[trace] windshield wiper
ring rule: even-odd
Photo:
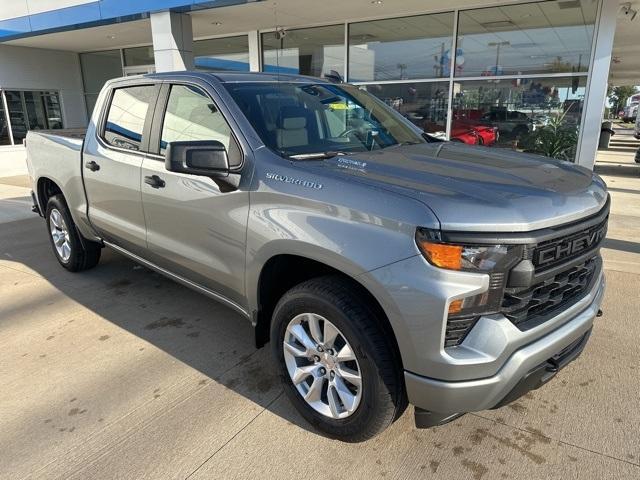
[[[338,151],[328,151],[324,152],[304,153],[299,154],[291,155],[286,156],[288,159],[297,160],[308,160],[325,159],[329,159],[341,155],[346,155],[346,153]]]

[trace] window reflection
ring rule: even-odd
[[[586,77],[570,77],[568,78],[527,78],[512,80],[502,80],[464,81],[454,83],[454,91],[452,129],[452,140],[455,131],[465,127],[475,130],[480,138],[479,129],[491,128],[495,130],[495,145],[567,160],[574,160],[580,124],[586,83]]]
[[[136,151],[140,151],[144,125],[150,102],[155,90],[153,86],[138,86],[115,89],[106,122],[104,137],[107,143],[117,147]]]
[[[344,78],[344,25],[287,30],[283,39],[278,39],[275,32],[266,33],[262,34],[263,56],[263,70],[267,72],[275,72],[308,75],[318,77],[325,77]]]
[[[598,2],[590,0],[573,0],[569,1],[550,1],[461,11],[459,15],[456,68],[456,76],[477,76],[516,75],[536,73],[552,73],[587,72]]]
[[[250,67],[249,60],[249,54],[248,37],[245,35],[241,36],[194,41],[194,62],[197,70],[212,71],[249,71]]]
[[[215,140],[220,142],[229,150],[231,134],[230,128],[210,98],[202,91],[194,87],[178,85],[172,86],[165,116],[161,137],[161,153],[164,154],[169,143],[179,141]]]
[[[362,87],[382,100],[426,132],[431,133],[440,138],[445,138],[448,104],[449,82],[435,82],[431,83],[370,84]]]
[[[349,25],[349,81],[367,81],[440,78],[449,76],[454,17],[453,13],[443,13],[355,23]]]

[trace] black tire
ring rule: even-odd
[[[59,263],[66,269],[72,272],[76,272],[92,268],[98,264],[100,258],[102,246],[98,243],[81,238],[79,233],[72,218],[63,195],[59,194],[51,197],[47,203],[45,216],[46,220],[47,230],[54,254]],[[68,243],[70,247],[70,253],[68,258],[63,258],[56,247],[52,233],[52,221],[51,216],[55,209],[60,214],[66,228]]]
[[[373,437],[387,428],[403,413],[407,405],[402,365],[384,330],[381,318],[364,300],[360,289],[348,280],[336,275],[330,275],[309,280],[294,287],[282,297],[275,308],[271,325],[271,339],[272,351],[285,393],[302,416],[318,430],[330,437],[349,442],[359,442]],[[290,321],[300,313],[314,313],[327,319],[339,329],[354,351],[362,375],[362,390],[360,403],[353,413],[345,418],[335,419],[319,413],[306,402],[293,384],[285,363],[283,344],[287,327]]]

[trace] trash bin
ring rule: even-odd
[[[612,128],[612,122],[603,122],[601,127],[601,131],[599,139],[599,143],[598,148],[601,149],[608,149],[611,137],[611,136],[615,134]]]

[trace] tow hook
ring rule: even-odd
[[[599,309],[596,315],[597,319],[598,318],[603,316],[603,311],[600,309]]]

